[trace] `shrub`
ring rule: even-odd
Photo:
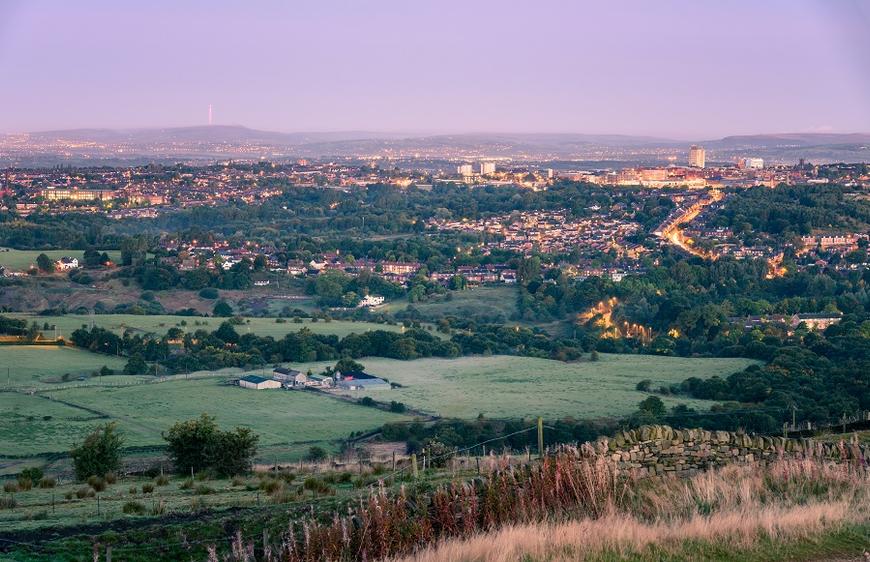
[[[102,478],[95,476],[90,476],[87,481],[89,486],[98,492],[105,490],[107,486],[106,481]]]
[[[156,516],[165,514],[167,510],[165,502],[162,499],[155,503],[154,503],[151,509],[151,514]]]
[[[56,479],[48,476],[44,476],[44,477],[40,479],[38,484],[40,488],[46,489],[47,488],[54,488],[56,485]]]
[[[75,493],[71,491],[65,493],[64,497],[67,501],[71,500],[75,497]]]
[[[140,502],[134,501],[128,501],[123,504],[122,508],[122,512],[126,514],[136,515],[140,515],[145,514],[146,510],[145,505]]]
[[[158,486],[165,486],[169,484],[169,479],[170,478],[165,475],[160,475],[155,478],[155,484]]]
[[[219,291],[215,288],[210,287],[206,287],[199,291],[199,297],[210,300],[214,300],[219,298]]]
[[[215,492],[214,488],[211,487],[205,484],[199,484],[195,489],[195,493],[198,495],[206,495],[211,494]]]
[[[190,478],[188,478],[181,483],[179,487],[180,489],[185,490],[192,489],[194,481]]]
[[[80,499],[91,497],[95,496],[95,491],[89,486],[85,486],[78,488],[75,492],[75,496]]]
[[[277,480],[272,478],[268,478],[261,481],[260,488],[266,493],[270,495],[275,493],[283,488],[284,484],[281,480]]]
[[[128,488],[128,493],[131,495],[136,495],[138,492],[138,488],[134,485],[135,486],[130,486],[129,490]]]
[[[313,462],[317,462],[325,460],[327,457],[327,452],[323,448],[316,446],[310,447],[306,456],[306,460]]]
[[[650,389],[653,382],[649,379],[645,379],[640,381],[636,384],[636,390],[643,392],[649,392]]]
[[[113,472],[110,471],[105,474],[104,477],[105,482],[110,485],[115,484],[117,481],[117,475]]]
[[[141,484],[141,489],[143,494],[152,494],[155,488],[154,484],[149,482],[148,482]]]
[[[38,467],[29,467],[22,470],[19,475],[19,479],[26,478],[30,479],[33,482],[37,482],[41,480],[44,475],[43,471]]]
[[[12,509],[18,504],[14,496],[9,495],[9,496],[0,497],[0,509]]]
[[[240,487],[245,485],[245,479],[240,476],[237,476],[233,477],[232,482],[231,482],[233,487]]]

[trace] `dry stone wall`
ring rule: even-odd
[[[870,456],[870,447],[852,443],[832,443],[816,441],[809,438],[791,438],[764,436],[753,436],[742,433],[696,429],[675,429],[668,426],[652,425],[619,432],[612,438],[600,438],[588,452],[608,455],[620,469],[633,470],[651,475],[669,474],[688,476],[699,471],[728,464],[758,462],[764,464],[780,458],[825,458],[840,462],[852,462],[866,467]]]

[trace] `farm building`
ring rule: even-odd
[[[385,389],[391,388],[390,384],[383,379],[363,372],[357,373],[344,374],[337,380],[335,384],[337,388],[345,390],[362,390]]]
[[[324,375],[319,375],[311,374],[308,378],[307,386],[316,386],[320,387],[329,388],[333,387],[335,383],[333,377],[328,376]]]
[[[275,389],[281,387],[281,383],[273,379],[266,378],[253,375],[249,375],[239,379],[239,386],[243,388],[249,388],[258,390],[265,389]]]
[[[308,376],[300,371],[282,367],[277,367],[273,370],[272,377],[273,379],[283,383],[284,386],[289,388],[294,387],[304,386],[309,383]]]

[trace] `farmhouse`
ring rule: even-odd
[[[265,389],[275,389],[281,387],[281,383],[273,379],[270,379],[253,375],[249,375],[239,379],[239,386],[243,388],[249,388],[258,390]]]
[[[828,327],[839,322],[842,318],[842,313],[801,313],[793,315],[790,323],[792,327],[796,327],[803,323],[811,330],[824,330]]]
[[[391,388],[389,383],[383,379],[360,371],[359,373],[342,374],[335,384],[337,388],[345,390],[360,390],[387,389]]]
[[[272,377],[273,379],[283,383],[284,386],[289,388],[294,387],[303,386],[308,383],[308,378],[306,374],[294,369],[292,369],[281,367],[277,367],[273,370]]]
[[[335,382],[333,378],[329,376],[312,374],[308,378],[307,386],[321,387],[326,388],[330,388],[334,386]]]
[[[64,256],[55,262],[56,269],[63,271],[67,271],[79,268],[79,263],[77,258],[70,257],[68,256]]]

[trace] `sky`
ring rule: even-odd
[[[211,103],[214,123],[288,132],[355,130],[440,133],[487,132],[558,132],[632,134],[698,140],[733,134],[792,132],[870,132],[870,3],[862,0],[599,1],[563,0],[200,0],[0,0],[0,133],[77,128],[119,128],[205,125]]]

